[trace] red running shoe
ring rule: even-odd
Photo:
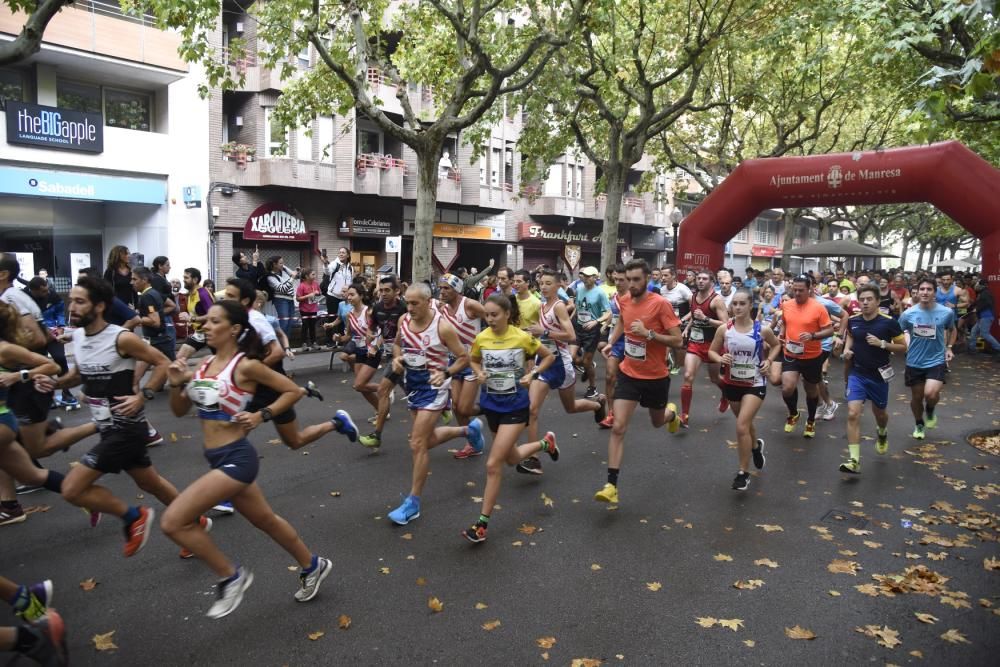
[[[203,515],[199,519],[199,525],[206,533],[211,531],[213,524],[212,520]],[[179,555],[183,559],[189,559],[195,556],[188,548],[182,548]]]
[[[140,551],[145,545],[148,540],[149,536],[155,516],[155,511],[151,508],[139,507],[139,517],[125,528],[126,542],[124,549],[124,557],[131,557]]]

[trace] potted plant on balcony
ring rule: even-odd
[[[231,160],[236,151],[236,143],[231,141],[220,145],[220,149],[224,160]]]
[[[248,149],[251,148],[244,144],[237,144],[235,148],[235,152],[237,160],[237,165],[240,167],[245,168],[246,164],[248,160]]]
[[[247,157],[247,161],[251,162],[255,161],[256,147],[247,145],[245,148],[245,152]]]

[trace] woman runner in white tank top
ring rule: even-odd
[[[363,303],[362,295],[357,286],[353,285],[347,289],[346,299],[353,309],[348,315],[344,334],[341,338],[341,342],[352,342],[353,354],[342,353],[341,358],[352,365],[354,374],[353,389],[361,394],[377,412],[378,406],[378,384],[371,381],[381,362],[383,350],[368,343],[375,337],[371,316],[371,309]]]
[[[710,361],[723,365],[721,375],[723,392],[737,421],[737,433],[739,468],[731,489],[742,491],[748,488],[750,481],[749,468],[751,457],[756,468],[761,470],[765,463],[763,439],[758,439],[753,421],[764,400],[766,388],[766,375],[772,362],[781,351],[780,343],[770,328],[751,318],[752,298],[750,291],[741,287],[733,296],[731,306],[734,316],[723,326],[717,328],[708,353]],[[765,357],[765,342],[769,351]]]

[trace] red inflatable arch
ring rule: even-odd
[[[683,269],[715,269],[724,265],[724,245],[764,209],[779,208],[919,202],[931,203],[982,241],[983,272],[996,303],[1000,309],[1000,172],[959,142],[949,141],[926,146],[802,157],[780,157],[745,161],[685,219],[680,229],[677,265]],[[1000,335],[999,317],[993,325],[994,335]]]

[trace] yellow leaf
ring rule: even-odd
[[[765,566],[773,569],[779,567],[779,564],[776,562],[767,558],[762,559],[754,560],[754,564],[758,566]]]
[[[485,623],[481,626],[484,630],[488,631],[492,631],[501,625],[500,619],[496,619]]]
[[[489,607],[488,606],[488,605],[482,602],[477,602],[475,605],[475,609],[479,610],[483,610]]]
[[[816,635],[811,630],[803,628],[797,624],[793,628],[784,627],[785,634],[788,638],[798,640],[812,640],[816,638]]]
[[[709,628],[717,624],[718,620],[714,618],[710,617],[696,617],[696,623],[704,628]]]
[[[915,613],[915,617],[920,621],[927,624],[932,624],[938,621],[938,618],[928,613]]]
[[[601,565],[597,564],[598,563],[595,563],[591,564],[590,569],[593,571],[598,571],[602,569]]]
[[[951,643],[959,644],[960,643],[971,643],[963,634],[956,629],[950,629],[941,635],[941,638]]]
[[[862,536],[871,535],[872,531],[853,528],[848,528],[848,533],[852,535]]]
[[[849,557],[853,557],[858,555],[858,552],[850,550],[844,549],[845,550],[840,550],[837,552],[841,555]]]
[[[541,499],[544,505],[548,507],[553,507],[555,502],[544,493],[541,494]]]
[[[993,607],[993,603],[989,600],[985,598],[981,598],[978,600],[978,604],[982,607],[986,608],[990,608]]]
[[[350,616],[343,614],[338,617],[338,627],[343,630],[346,630],[350,628],[352,624],[352,620]]]
[[[1000,558],[984,558],[983,564],[985,569],[988,571],[996,570],[1000,570]]]
[[[883,545],[880,543],[869,540],[864,540],[863,543],[866,546],[873,549],[877,549],[882,547]]]
[[[833,597],[837,597],[841,596],[841,593],[835,590],[830,590],[829,589],[828,594]]]
[[[733,583],[733,587],[738,589],[745,590],[752,590],[756,589],[760,587],[764,584],[764,581],[759,579],[746,580],[748,581],[740,580]]]
[[[422,577],[418,577],[416,580],[416,584],[419,586],[423,586],[427,583],[426,579]]]
[[[324,636],[325,633],[322,631],[315,631],[307,635],[310,640],[315,641]]]
[[[172,432],[171,434],[170,432],[170,441],[174,443],[178,442],[178,438],[176,433]]]
[[[879,593],[879,589],[873,584],[855,585],[855,589],[864,594],[873,597],[878,597]]]
[[[79,583],[80,588],[85,591],[91,591],[97,586],[98,582],[93,578],[89,578]]]
[[[517,530],[523,534],[527,535],[531,535],[535,533],[538,529],[538,528],[532,525],[528,524],[522,524]]]
[[[779,525],[760,524],[756,524],[756,527],[760,527],[766,532],[784,532],[784,528]]]
[[[113,641],[113,635],[117,632],[113,630],[107,633],[95,635],[91,638],[96,650],[101,651],[105,651],[117,649],[118,647]]]
[[[544,661],[548,661],[550,656],[548,652],[541,652],[540,656]]]
[[[401,535],[401,539],[406,540],[412,540],[412,533],[405,533]]]
[[[956,609],[965,608],[971,608],[970,603],[963,599],[957,599],[953,597],[943,596],[939,599],[941,603],[949,605]]]
[[[655,592],[660,590],[663,585],[659,582],[649,582],[645,584],[649,590]]]
[[[828,571],[832,573],[841,573],[856,576],[857,570],[860,569],[860,565],[856,562],[842,559],[834,559],[827,567]]]
[[[910,655],[914,657],[922,659],[923,655],[921,651],[918,650],[914,650],[909,652],[909,656]]]
[[[719,553],[712,557],[715,561],[726,562],[731,562],[733,559],[731,555]]]
[[[744,623],[743,619],[719,619],[718,623],[723,627],[729,628],[735,632],[741,627],[743,627]]]
[[[743,642],[746,646],[751,648],[755,647],[755,641],[753,640],[744,640]]]
[[[438,598],[434,597],[430,597],[428,600],[428,607],[435,613],[440,613],[443,609],[443,604]]]
[[[599,667],[602,663],[601,659],[591,658],[574,658],[571,662],[571,667]]]
[[[539,648],[547,649],[551,649],[557,642],[556,637],[542,637],[535,640]]]
[[[330,491],[330,496],[335,497],[339,497],[341,496],[341,492],[339,491],[332,491],[331,493]]]

